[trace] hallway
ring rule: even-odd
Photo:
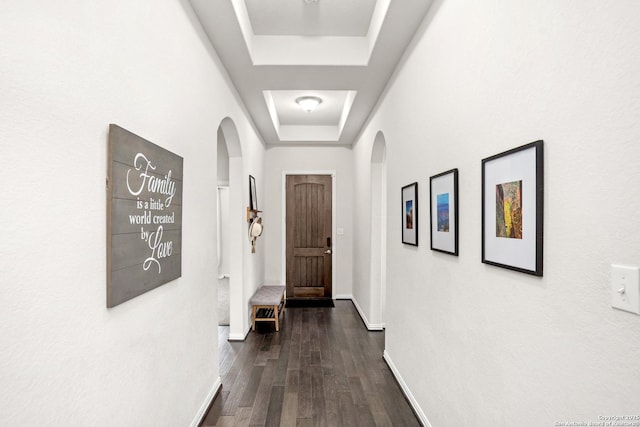
[[[4,235],[0,243],[0,426],[193,427],[223,425],[422,425],[426,427],[540,427],[601,422],[601,417],[640,416],[640,283],[640,219],[629,214],[640,209],[640,1],[304,0],[5,0],[0,15],[0,148]],[[288,308],[279,334],[261,324],[261,333],[250,333],[250,299],[261,286],[288,285],[287,224],[304,217],[287,215],[287,175],[331,175],[331,227],[319,238],[330,267],[332,309]],[[254,248],[249,230],[253,207],[264,223]],[[522,233],[501,233],[513,221],[523,225]],[[228,324],[228,340],[217,333],[219,323]],[[519,150],[537,140],[541,150]]]
[[[272,325],[259,324],[255,333],[250,333],[244,342],[229,342],[224,334],[229,328],[223,328],[219,339],[222,388],[205,418],[203,426],[377,426],[416,426],[420,425],[382,357],[384,345],[384,332],[371,332],[367,331],[352,303],[346,300],[336,300],[336,308],[286,308],[280,333],[274,333]]]

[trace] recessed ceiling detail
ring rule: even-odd
[[[356,91],[336,90],[330,91],[308,90],[276,90],[272,91],[263,91],[264,98],[275,130],[281,142],[300,141],[335,142],[339,141],[342,132],[357,93]],[[323,100],[313,112],[307,112],[300,108],[297,102],[301,97],[314,97]]]
[[[283,0],[231,0],[253,65],[367,65],[386,15],[391,0],[361,0],[354,2],[339,0],[322,0],[315,4],[307,4],[303,1]]]
[[[432,0],[320,0],[316,2],[301,0],[189,0],[201,26],[194,22],[199,35],[203,29],[211,44],[210,52],[213,62],[226,70],[229,80],[246,110],[247,114],[266,145],[352,145],[369,117],[431,5]],[[305,111],[294,101],[301,96],[317,96],[323,100],[311,114]]]
[[[375,6],[377,0],[360,0],[356,1],[334,0],[322,0],[315,3],[306,3],[302,0],[245,0],[246,8],[252,32],[256,36],[315,36],[366,37],[368,33]]]

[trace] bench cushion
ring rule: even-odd
[[[250,305],[278,305],[281,301],[285,290],[285,286],[262,286],[255,293],[250,300]]]

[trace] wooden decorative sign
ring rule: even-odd
[[[109,160],[107,190],[107,307],[113,307],[173,280],[181,276],[182,198],[183,158],[148,141],[112,123],[109,129]]]

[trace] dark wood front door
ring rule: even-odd
[[[332,298],[332,244],[331,240],[332,224],[332,177],[328,175],[286,175],[286,289],[287,299],[296,298]]]

